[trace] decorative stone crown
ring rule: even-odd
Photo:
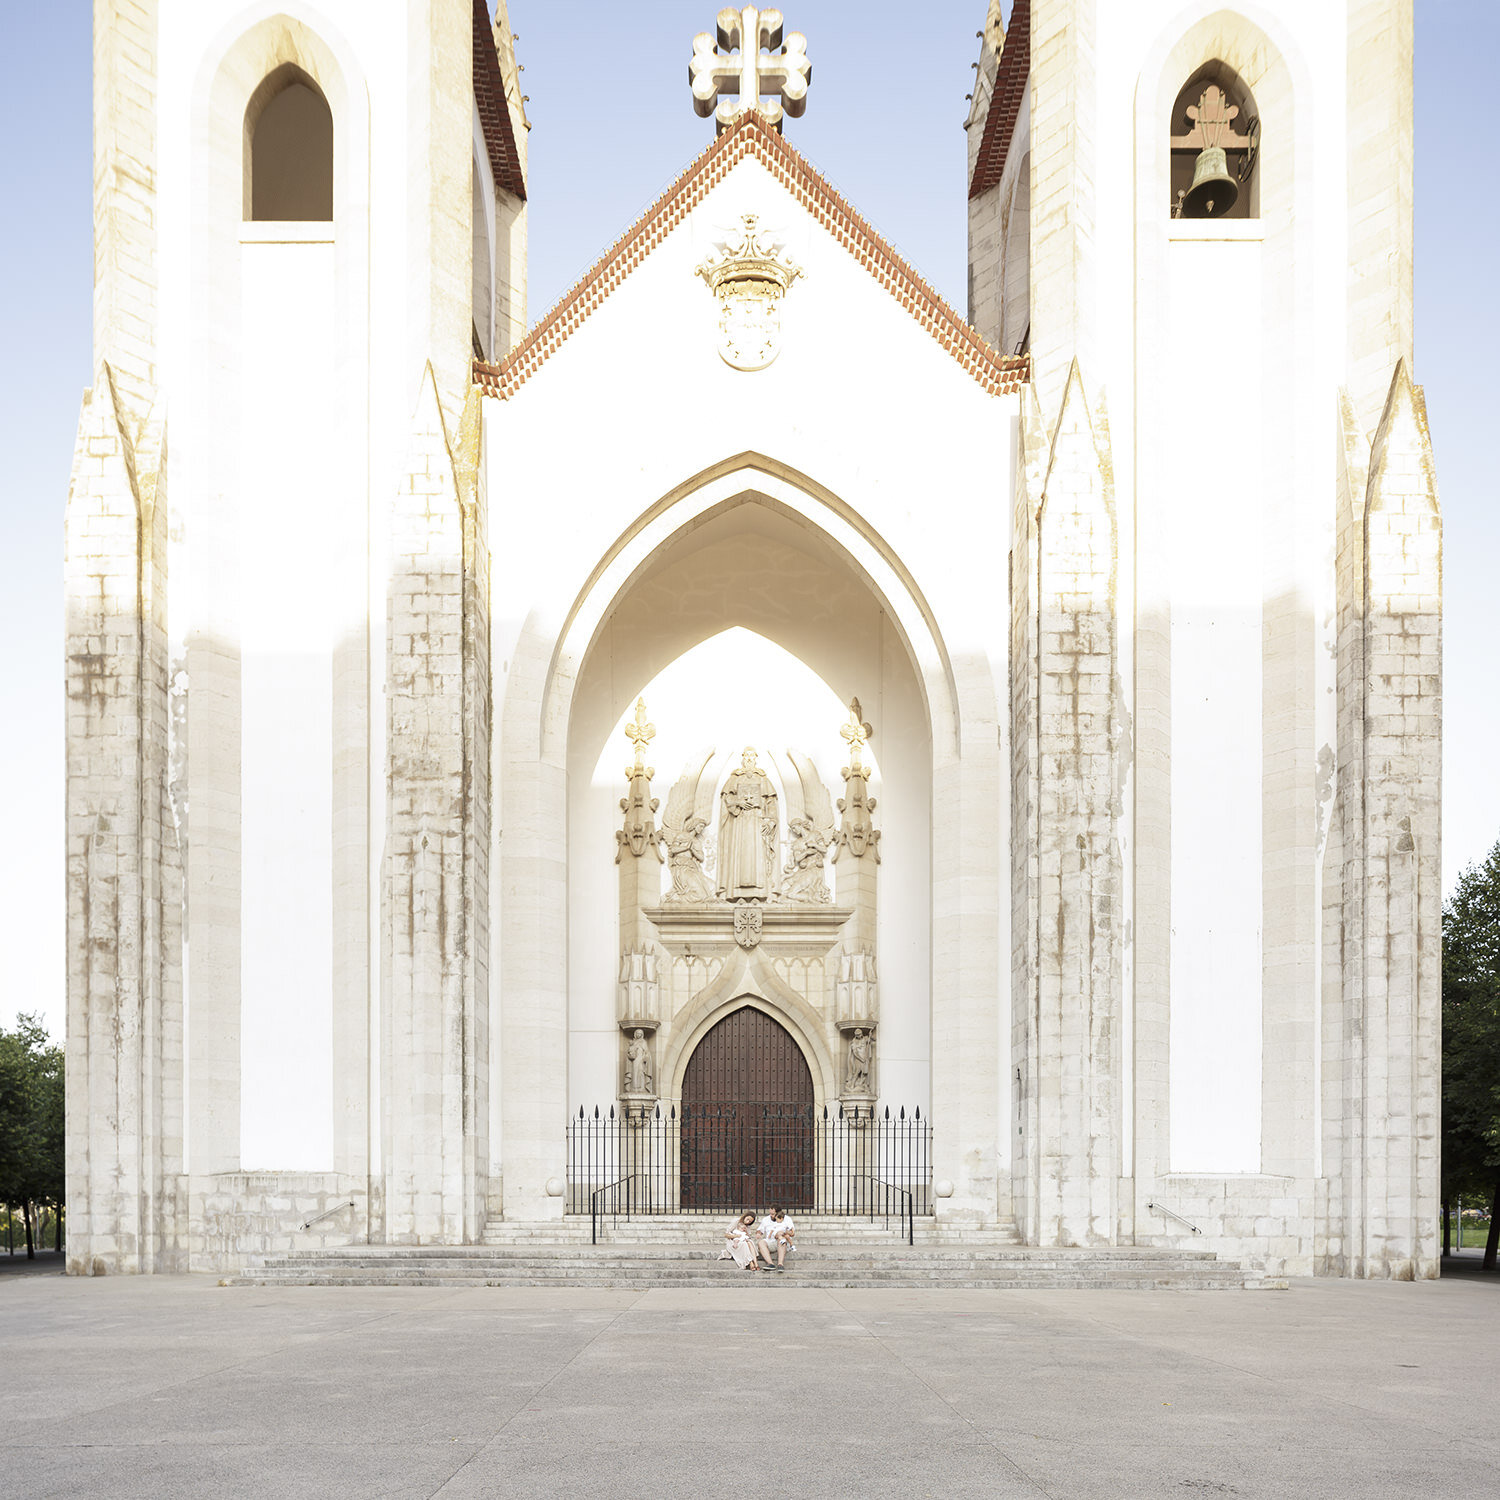
[[[743,214],[739,231],[732,231],[719,250],[711,251],[696,271],[714,292],[740,290],[750,290],[743,283],[765,283],[784,293],[796,278],[805,274],[804,268],[781,246],[776,244],[758,226],[758,215]]]

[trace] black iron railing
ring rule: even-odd
[[[790,1212],[895,1221],[912,1243],[915,1218],[932,1213],[929,1121],[917,1110],[876,1110],[725,1103],[678,1107],[657,1105],[648,1111],[596,1108],[591,1114],[581,1108],[568,1125],[568,1213],[589,1214],[596,1243],[600,1223],[649,1215],[713,1215],[781,1206]]]

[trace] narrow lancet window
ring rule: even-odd
[[[313,82],[299,70],[286,67],[265,82],[246,116],[246,218],[255,221],[331,221],[333,217],[333,124],[329,104]]]

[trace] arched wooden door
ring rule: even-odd
[[[683,1085],[681,1124],[681,1199],[684,1210],[764,1210],[774,1202],[793,1210],[813,1207],[813,1085],[806,1059],[788,1031],[763,1011],[747,1005],[718,1022],[701,1040],[688,1062]]]

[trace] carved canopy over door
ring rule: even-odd
[[[813,1207],[813,1085],[807,1061],[788,1031],[763,1011],[746,1006],[717,1023],[702,1039],[689,1061],[684,1079],[682,1105],[682,1202],[683,1208],[762,1211],[774,1202],[793,1210]]]

